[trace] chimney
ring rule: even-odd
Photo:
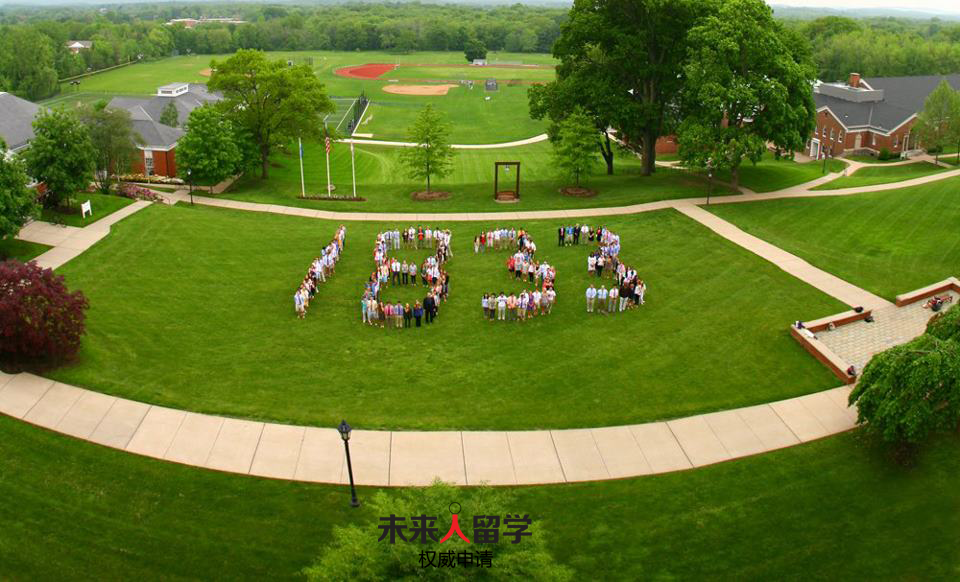
[[[859,73],[850,73],[848,82],[848,86],[855,88],[860,88],[860,81],[861,77]]]

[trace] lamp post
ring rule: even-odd
[[[359,507],[360,503],[357,498],[352,470],[352,466],[348,441],[349,441],[352,429],[350,425],[343,419],[337,429],[344,443],[349,478],[351,491],[351,507]]]
[[[191,169],[188,169],[187,172],[191,205],[194,205],[193,194],[193,187],[192,176],[191,178],[192,173]]]

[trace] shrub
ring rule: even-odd
[[[927,153],[931,155],[934,155],[942,153],[943,149],[941,146],[933,146],[926,149]]]
[[[886,148],[882,148],[879,153],[878,158],[881,161],[885,161],[891,159],[891,152]]]
[[[90,303],[80,291],[70,292],[65,285],[63,276],[57,275],[50,269],[43,269],[34,262],[24,263],[14,260],[8,260],[0,264],[0,363],[9,371],[18,371],[26,369],[42,369],[68,360],[74,357],[79,349],[82,336],[85,332],[85,311]]]
[[[143,200],[153,202],[163,202],[165,201],[163,197],[155,192],[146,188],[130,184],[125,184],[121,186],[119,193],[121,196],[136,200]]]
[[[960,342],[960,308],[955,307],[936,314],[928,322],[926,332],[931,335],[943,340],[952,340]]]

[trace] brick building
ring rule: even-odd
[[[138,147],[140,154],[133,162],[132,172],[137,173],[174,177],[177,173],[176,158],[175,152],[177,143],[184,133],[183,127],[194,109],[208,103],[219,101],[222,97],[217,93],[208,92],[204,84],[176,83],[159,87],[156,96],[149,98],[134,98],[118,97],[110,101],[109,107],[127,109],[130,113],[134,131],[142,138]],[[170,104],[177,110],[177,127],[166,125],[159,121]]]
[[[956,89],[960,89],[960,74],[921,76],[864,78],[853,72],[846,82],[818,83],[814,88],[814,97],[817,108],[817,126],[807,145],[807,154],[816,159],[825,154],[833,156],[856,152],[876,154],[885,149],[896,155],[920,148],[911,132],[918,113],[922,109],[926,98],[944,79]]]

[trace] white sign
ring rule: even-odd
[[[81,204],[82,219],[88,215],[92,216],[92,208],[91,201],[89,200]]]

